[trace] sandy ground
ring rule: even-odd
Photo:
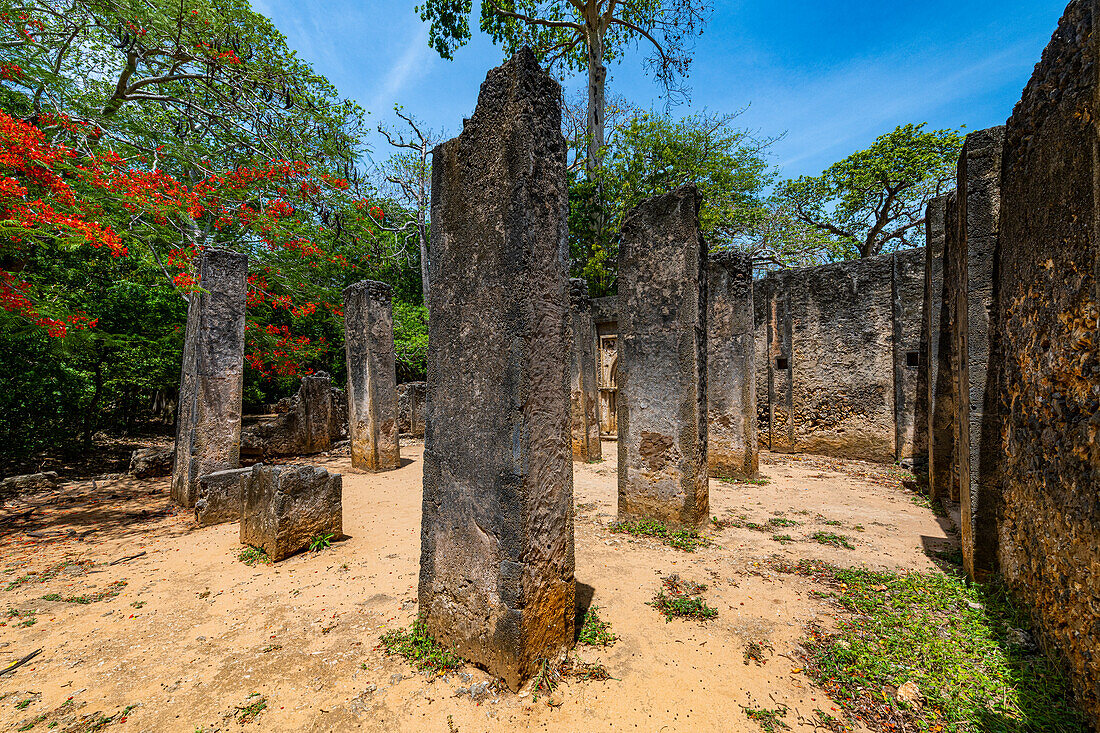
[[[558,707],[508,692],[469,695],[469,687],[489,678],[473,667],[430,683],[403,660],[385,656],[377,644],[383,630],[408,625],[416,614],[422,446],[403,445],[404,467],[378,476],[352,473],[346,456],[312,461],[344,474],[344,529],[349,538],[322,552],[302,554],[273,566],[240,563],[237,524],[196,529],[188,513],[174,511],[167,501],[167,480],[115,479],[70,483],[58,494],[38,496],[0,511],[0,668],[40,647],[40,656],[0,681],[0,729],[17,730],[46,714],[31,730],[73,730],[72,721],[97,713],[115,717],[108,729],[141,731],[436,731],[510,731],[520,728],[554,731],[756,731],[741,708],[790,706],[786,721],[793,730],[810,730],[815,707],[833,713],[829,699],[800,672],[797,642],[809,622],[829,624],[830,606],[812,595],[812,579],[772,571],[770,558],[816,558],[843,565],[923,569],[933,567],[924,550],[949,545],[949,525],[916,504],[885,467],[810,457],[763,455],[765,486],[711,481],[712,515],[762,523],[777,515],[803,524],[765,532],[733,527],[711,533],[716,544],[691,554],[608,530],[615,513],[615,444],[604,443],[605,463],[575,465],[577,601],[597,604],[620,640],[610,648],[577,647],[583,660],[601,660],[615,680],[565,682]],[[669,573],[710,585],[705,598],[720,613],[708,622],[663,619],[648,603]],[[856,550],[827,547],[806,538],[823,529],[852,537]],[[772,646],[765,664],[746,664],[743,651],[753,640]],[[268,706],[252,723],[235,721],[236,710],[262,697]],[[92,596],[88,604],[42,599],[55,593],[63,597]],[[95,563],[71,564],[43,581],[40,574],[64,561]],[[797,542],[780,545],[771,534],[790,534]],[[114,588],[119,595],[96,600],[93,594]],[[145,551],[146,555],[112,565],[106,563]]]

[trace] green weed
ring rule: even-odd
[[[421,620],[417,619],[408,630],[399,629],[386,632],[380,638],[381,645],[386,654],[401,656],[421,670],[428,671],[441,675],[447,671],[458,669],[464,662],[453,649],[442,645],[429,634]]]
[[[662,579],[662,587],[649,604],[658,610],[665,618],[668,623],[675,617],[698,619],[702,621],[717,616],[717,610],[707,605],[701,594],[707,590],[707,585],[681,579],[676,573]]]
[[[837,533],[820,531],[813,534],[811,538],[815,541],[821,544],[837,547],[843,547],[849,549],[855,549],[849,538],[843,535]]]
[[[584,618],[578,641],[579,643],[592,646],[610,646],[617,640],[617,636],[611,631],[611,624],[599,618],[599,606],[591,605],[586,612]]]
[[[613,533],[625,533],[634,536],[645,536],[659,539],[669,546],[688,552],[693,552],[700,547],[704,547],[710,545],[710,540],[695,529],[683,529],[671,530],[661,522],[649,518],[635,521],[625,521],[613,523],[610,528]]]
[[[265,550],[251,546],[247,546],[238,553],[237,559],[247,565],[251,567],[257,564],[271,564],[271,560]]]
[[[767,733],[773,733],[779,729],[790,730],[789,726],[782,720],[786,715],[788,710],[787,706],[781,706],[775,709],[754,708],[742,706],[742,709],[747,717],[755,722]]]
[[[52,593],[42,596],[43,600],[64,602],[85,605],[96,602],[113,598],[119,595],[128,582],[124,579],[122,579],[111,583],[104,589],[95,593],[87,595],[71,596],[62,596],[57,593]]]
[[[241,707],[236,708],[236,719],[239,724],[246,724],[255,721],[259,714],[267,708],[268,704],[267,698],[262,696],[257,692],[253,692],[246,698],[246,705]],[[257,697],[260,698],[249,703],[247,701]]]
[[[309,551],[314,552],[319,552],[330,547],[334,538],[334,534],[330,533],[323,533],[312,538],[308,547]]]

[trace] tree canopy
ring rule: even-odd
[[[905,124],[879,137],[866,149],[855,152],[815,177],[803,176],[783,184],[778,190],[789,211],[802,222],[844,244],[847,252],[836,252],[844,258],[869,257],[894,249],[922,244],[925,207],[928,201],[953,187],[956,163],[963,141],[958,131],[949,129],[924,131],[925,124]]]

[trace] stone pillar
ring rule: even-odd
[[[381,471],[400,467],[400,459],[395,355],[392,308],[392,287],[383,283],[366,280],[350,285],[344,292],[345,344],[348,378],[347,385],[350,449],[353,468],[365,471]]]
[[[620,520],[654,519],[675,527],[697,527],[707,521],[709,509],[707,470],[707,392],[706,388],[707,336],[706,248],[698,226],[699,193],[691,184],[642,202],[629,213],[622,226],[618,281],[619,296],[618,515]]]
[[[572,477],[569,410],[570,316],[568,309],[566,147],[560,128],[561,89],[525,47],[506,63],[490,72],[481,89],[476,110],[459,136],[435,148],[432,169],[432,193],[427,424],[425,440],[419,611],[430,633],[515,689],[538,669],[540,659],[551,659],[573,644],[575,607]]]
[[[333,406],[331,376],[322,371],[302,378],[299,394],[304,407],[303,424],[303,441],[306,454],[328,451],[332,443]]]
[[[954,345],[959,367],[956,377],[957,410],[960,438],[955,447],[956,465],[962,524],[961,530],[964,567],[971,577],[983,576],[995,568],[997,540],[996,513],[999,500],[996,489],[984,490],[996,483],[994,477],[999,461],[994,454],[983,462],[981,454],[987,367],[990,354],[990,311],[993,299],[993,269],[1000,214],[1000,181],[1004,126],[967,134],[958,165],[959,286],[956,290]],[[999,450],[999,440],[986,448],[995,453]]]
[[[573,332],[573,347],[571,353],[570,405],[573,460],[591,463],[602,459],[599,419],[599,403],[595,348],[596,338],[591,306],[586,280],[573,278],[570,282],[571,304],[571,325]]]
[[[239,467],[243,390],[247,255],[212,249],[204,252],[198,265],[199,285],[202,290],[190,294],[184,345],[171,497],[182,507],[191,508],[195,505],[198,478],[209,473]]]
[[[944,242],[942,266],[942,286],[940,294],[939,344],[935,374],[932,422],[932,461],[930,477],[930,496],[935,500],[957,500],[957,471],[955,463],[955,447],[957,440],[956,378],[958,366],[952,334],[955,328],[956,290],[959,286],[958,239],[957,192],[951,191],[944,199]]]
[[[943,461],[951,461],[950,455],[936,457],[943,449],[937,449],[935,437],[937,429],[943,429],[936,423],[934,410],[936,381],[938,377],[943,274],[945,195],[930,200],[926,208],[925,223],[925,238],[924,289],[922,311],[920,377],[918,387],[916,414],[917,425],[914,465],[917,473],[926,484],[931,499],[938,500],[938,485],[942,485]],[[942,477],[937,480],[933,478],[937,473]],[[935,466],[937,460],[941,461],[940,467]]]
[[[327,534],[337,540],[342,534],[342,475],[329,473],[325,468],[306,465],[265,466],[257,463],[252,469],[251,476],[239,483],[242,496],[240,524],[240,542],[264,550],[272,561],[276,562],[299,551],[307,549],[314,538]]]
[[[726,251],[710,253],[707,267],[709,306],[707,315],[708,341],[706,368],[708,423],[709,433],[707,447],[709,475],[713,477],[755,478],[758,472],[758,447],[756,421],[756,393],[753,288],[751,254]]]

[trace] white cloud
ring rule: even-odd
[[[399,95],[410,82],[423,76],[434,61],[435,54],[428,44],[428,29],[426,25],[418,25],[412,37],[406,44],[403,51],[383,78],[380,85],[372,96],[368,109],[376,113],[383,113],[391,108],[394,103],[399,103]]]

